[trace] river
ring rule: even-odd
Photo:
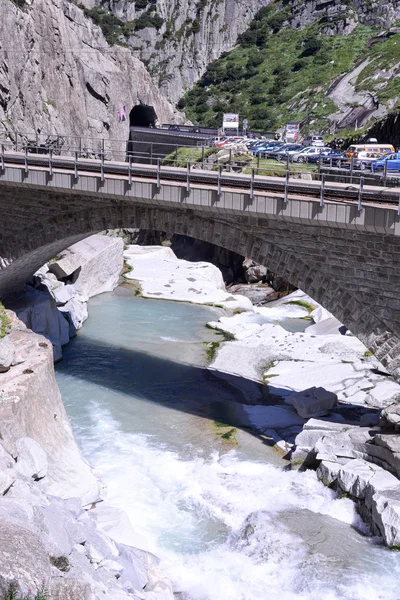
[[[56,366],[58,383],[79,444],[85,457],[107,485],[109,502],[127,511],[136,533],[148,541],[148,549],[161,558],[161,565],[171,579],[177,597],[181,600],[358,600],[399,600],[400,555],[381,546],[379,542],[362,534],[365,529],[348,498],[339,498],[317,480],[315,473],[284,470],[284,461],[262,438],[248,430],[245,412],[240,403],[245,395],[259,392],[259,384],[234,377],[224,377],[204,368],[206,359],[204,342],[216,341],[220,337],[205,327],[206,321],[215,320],[220,311],[187,303],[137,298],[123,288],[91,299],[89,305],[89,319],[77,336],[64,350],[64,360]],[[224,441],[218,422],[237,428],[236,436]]]

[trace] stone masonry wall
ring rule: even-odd
[[[331,312],[368,346],[393,374],[400,375],[400,311],[398,262],[400,258],[400,237],[358,230],[290,220],[233,215],[214,212],[207,213],[178,205],[173,208],[157,207],[155,202],[146,206],[101,195],[71,195],[68,200],[60,193],[32,189],[19,190],[17,200],[13,188],[2,187],[2,204],[7,226],[0,231],[0,297],[14,289],[17,283],[23,283],[36,269],[69,245],[97,231],[126,227],[131,228],[152,229],[181,234],[212,243],[251,258],[264,265],[307,293]]]

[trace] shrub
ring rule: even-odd
[[[0,301],[0,338],[3,338],[8,332],[10,325],[10,320],[5,311],[3,304]]]

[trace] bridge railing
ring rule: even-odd
[[[181,153],[178,157],[171,156],[163,161],[159,158],[154,159],[154,165],[139,163],[144,151],[137,155],[133,153],[128,155],[128,161],[125,153],[119,153],[121,160],[107,162],[104,153],[100,152],[100,159],[96,160],[81,154],[76,150],[68,152],[59,157],[50,148],[45,156],[33,158],[39,148],[25,146],[22,152],[16,153],[12,145],[2,142],[0,146],[0,174],[5,172],[6,163],[21,163],[27,175],[31,166],[46,168],[52,178],[53,169],[61,168],[73,170],[77,179],[80,173],[89,171],[95,176],[100,176],[103,183],[108,172],[128,176],[130,185],[135,175],[150,177],[157,181],[157,187],[160,187],[162,176],[172,179],[182,180],[182,171],[188,193],[193,184],[199,183],[198,175],[203,169],[208,178],[203,182],[217,187],[219,197],[223,185],[243,187],[245,182],[252,203],[256,189],[268,190],[272,184],[271,190],[276,189],[278,178],[283,182],[277,187],[284,192],[283,200],[286,204],[290,192],[298,193],[300,180],[310,181],[309,187],[301,185],[301,193],[314,198],[318,195],[320,206],[324,207],[326,200],[334,198],[347,200],[351,190],[351,201],[356,200],[359,213],[363,210],[363,201],[386,201],[392,205],[395,197],[398,215],[400,215],[400,189],[392,190],[377,189],[376,195],[373,187],[367,188],[364,176],[353,175],[350,185],[332,187],[328,185],[326,175],[315,170],[311,171],[303,164],[299,170],[293,171],[284,164],[280,165],[281,169],[278,176],[275,168],[270,170],[268,165],[260,167],[253,166],[253,161],[247,162],[245,172],[240,174],[240,179],[231,174],[232,165],[227,162],[215,162],[211,164],[202,148],[202,164]],[[210,178],[212,171],[215,175]]]

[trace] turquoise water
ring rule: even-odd
[[[246,397],[262,398],[261,388],[258,384],[233,377],[221,379],[218,374],[205,369],[205,342],[218,340],[219,336],[205,327],[206,322],[218,318],[219,310],[189,304],[137,298],[122,289],[93,299],[89,303],[90,318],[78,335],[64,350],[64,360],[57,365],[57,379],[79,443],[85,456],[107,485],[109,501],[127,512],[136,532],[148,540],[149,549],[158,555],[174,586],[178,598],[185,600],[263,600],[279,598],[283,600],[398,600],[397,582],[400,571],[399,557],[360,533],[361,523],[350,500],[339,499],[319,482],[313,472],[300,473],[281,470],[282,461],[263,439],[245,429],[246,417],[241,405]],[[236,448],[221,440],[213,419],[238,427]],[[245,527],[249,515],[254,515],[251,527]]]

